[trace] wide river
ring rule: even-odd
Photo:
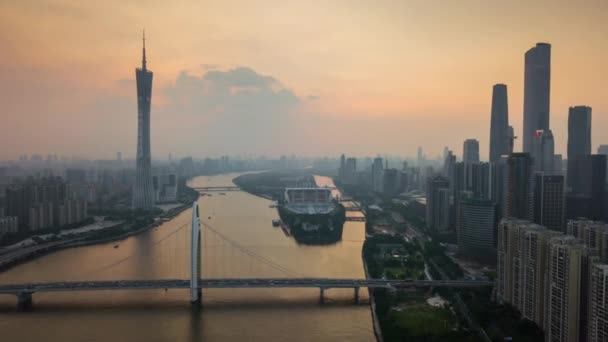
[[[84,292],[48,294],[33,294],[34,311],[17,313],[15,296],[0,296],[0,340],[5,341],[338,341],[374,341],[374,337],[367,291],[361,290],[361,304],[353,305],[353,290],[325,290],[325,304],[320,303],[318,289],[204,289],[201,311],[191,309],[186,290],[167,290]],[[204,277],[309,277],[364,278],[361,250],[365,235],[363,222],[345,222],[342,242],[328,246],[300,246],[279,228],[273,228],[271,222],[277,215],[276,209],[270,208],[271,201],[243,192],[228,192],[224,195],[203,196],[199,200],[203,222],[211,228],[203,228],[202,252]],[[77,280],[188,278],[189,252],[189,223],[192,210],[187,210],[168,222],[145,233],[112,243],[62,250],[17,266],[0,274],[0,284],[28,282]],[[231,185],[235,174],[193,178],[191,186],[218,186]],[[320,183],[331,184],[331,179],[318,178]]]

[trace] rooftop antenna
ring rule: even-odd
[[[146,67],[147,62],[146,59],[145,37],[145,28],[143,31],[143,48],[142,65],[142,70],[144,70],[144,72],[147,68]]]

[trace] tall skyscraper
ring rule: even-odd
[[[137,148],[136,171],[136,178],[133,190],[132,205],[133,209],[144,209],[146,210],[154,208],[154,192],[152,180],[151,157],[150,132],[150,117],[151,97],[153,73],[147,69],[146,61],[145,34],[143,38],[142,61],[142,67],[136,69],[136,76],[138,103],[138,125]]]
[[[496,215],[495,216],[496,207],[494,203],[485,199],[472,198],[461,198],[458,206],[457,221],[457,236],[459,252],[465,255],[476,256],[482,256],[491,255],[496,252],[494,250]]]
[[[542,172],[547,175],[551,175],[555,173],[554,162],[555,164],[554,143],[554,138],[551,130],[536,130],[533,142],[533,151],[532,156],[534,159],[535,172]]]
[[[490,164],[485,162],[481,162],[479,163],[475,163],[468,165],[468,172],[467,177],[470,177],[467,186],[467,190],[470,191],[478,198],[488,199],[490,195]]]
[[[581,168],[581,158],[591,154],[591,135],[592,111],[591,107],[583,106],[569,107],[568,126],[568,136],[567,157],[568,161],[567,178],[567,186],[575,192],[577,192],[578,182],[582,181]]]
[[[523,152],[531,153],[533,148],[533,138],[536,130],[541,129],[548,130],[550,127],[550,83],[551,45],[546,43],[537,43],[536,46],[527,51],[525,55],[524,96],[524,111],[523,148]]]
[[[383,172],[384,168],[383,163],[383,158],[379,157],[375,157],[373,162],[371,170],[371,182],[373,191],[380,192],[382,192],[383,188],[382,181],[383,183]]]
[[[427,196],[426,201],[426,220],[428,228],[435,233],[446,233],[449,229],[450,205],[450,192],[448,180],[438,176],[433,178],[429,178],[427,182],[427,188],[426,192]]]
[[[576,163],[574,165],[576,172],[576,178],[572,179],[571,193],[567,195],[567,218],[572,219],[579,217],[586,217],[595,220],[604,220],[608,218],[608,213],[606,210],[606,191],[605,187],[607,155],[585,155],[577,158]]]
[[[605,155],[608,156],[608,145],[600,145],[597,150],[597,154]],[[606,183],[608,183],[608,175],[607,173]]]
[[[564,207],[565,203],[564,194],[564,181],[563,176],[548,176],[538,172],[535,177],[534,206],[534,222],[555,231],[564,231],[564,226],[565,212]]]
[[[344,176],[344,182],[350,184],[354,184],[356,181],[356,175],[357,169],[356,162],[356,158],[348,158],[346,161],[345,165]]]
[[[480,159],[479,158],[479,142],[475,139],[468,139],[464,141],[463,148],[463,160],[465,164],[470,163],[478,163]]]
[[[506,168],[504,201],[503,218],[516,218],[533,221],[533,210],[534,200],[533,196],[534,190],[533,165],[533,161],[531,157],[528,153],[513,153],[508,157]]]
[[[509,131],[507,86],[504,84],[497,84],[493,86],[491,116],[490,139],[489,162],[497,162],[500,158],[501,155],[509,154]]]
[[[583,323],[581,317],[581,293],[588,284],[584,276],[588,267],[588,250],[584,244],[572,236],[560,236],[551,239],[548,247],[547,288],[545,304],[545,341],[552,341],[575,342],[581,341],[580,337]]]

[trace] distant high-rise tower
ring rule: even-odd
[[[489,162],[495,162],[499,161],[501,155],[510,154],[509,143],[509,128],[508,115],[507,86],[503,84],[497,84],[493,86],[491,116],[490,139],[490,143]]]
[[[342,154],[340,158],[339,179],[340,178],[341,181],[344,181],[345,173],[345,168],[346,158],[344,154]]]
[[[480,161],[479,156],[479,144],[478,140],[474,139],[468,139],[464,141],[463,148],[463,162],[465,162],[465,164],[473,163],[477,163]]]
[[[449,231],[450,201],[449,181],[446,179],[440,176],[427,179],[427,187],[426,222],[429,229],[435,233],[445,233]]]
[[[543,173],[547,175],[551,175],[555,174],[555,169],[554,164],[555,164],[554,141],[553,135],[551,130],[536,130],[533,142],[533,149],[532,156],[534,160],[535,171]]]
[[[150,118],[151,96],[153,73],[147,69],[146,61],[145,38],[145,34],[143,38],[142,63],[142,67],[136,69],[136,76],[138,103],[138,127],[137,148],[136,171],[136,178],[133,190],[132,205],[133,209],[152,209],[154,206],[154,192],[152,180],[151,159],[150,130]]]
[[[567,160],[568,158],[567,183],[568,187],[577,192],[577,184],[581,179],[581,159],[585,156],[591,154],[591,125],[592,111],[591,107],[583,106],[569,107],[568,126],[568,133]]]
[[[533,219],[533,197],[534,189],[533,166],[533,161],[528,153],[513,153],[508,158],[506,167],[505,184],[505,191],[504,209],[503,218],[515,218],[532,221]]]
[[[548,130],[550,126],[550,79],[551,45],[546,43],[537,43],[536,46],[527,51],[525,55],[524,96],[524,111],[523,148],[523,152],[531,153],[533,148],[533,140],[535,132],[540,129]]]
[[[565,213],[564,206],[565,202],[564,197],[564,181],[563,176],[557,176],[545,175],[542,173],[537,173],[535,177],[534,206],[534,222],[555,231],[564,231],[564,225]]]

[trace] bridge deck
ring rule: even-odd
[[[425,281],[366,279],[340,279],[318,278],[297,278],[293,279],[279,278],[274,279],[262,278],[238,279],[199,279],[199,288],[321,288],[325,289],[336,288],[354,288],[359,287],[380,288],[429,287],[450,287],[463,288],[492,286],[493,282],[485,281]],[[89,291],[96,290],[132,290],[155,289],[189,289],[191,280],[175,279],[165,279],[163,280],[125,280],[93,281],[37,283],[15,284],[0,285],[0,294],[10,294],[42,292]]]

